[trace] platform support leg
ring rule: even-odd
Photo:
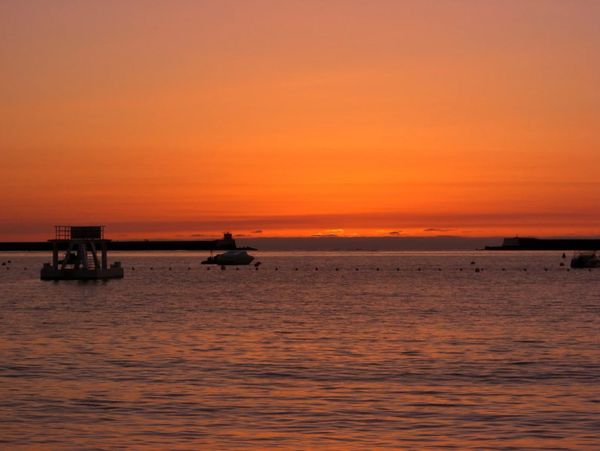
[[[58,254],[59,256],[58,247],[58,243],[54,242],[52,244],[52,265],[54,269],[58,269],[59,264],[58,263]]]
[[[106,242],[102,242],[101,247],[101,257],[102,269],[107,269],[107,246]]]

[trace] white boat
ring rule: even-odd
[[[600,267],[600,258],[596,254],[596,252],[581,252],[574,256],[571,260],[570,264],[571,268],[595,268]]]
[[[251,263],[255,258],[243,250],[231,250],[218,255],[212,256],[205,260],[200,263],[204,264],[231,265],[247,265]]]

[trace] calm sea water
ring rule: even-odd
[[[0,261],[12,260],[0,269],[0,449],[138,448],[161,449],[375,449],[379,448],[520,449],[600,449],[600,270],[565,270],[560,253],[257,253],[263,264],[258,271],[250,267],[222,270],[200,266],[201,254],[113,254],[126,268],[126,279],[106,282],[40,282],[37,272],[48,256],[37,254],[0,254]]]

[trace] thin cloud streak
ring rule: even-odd
[[[187,231],[187,236],[196,238],[211,236],[226,230],[245,235],[256,234],[263,236],[283,235],[288,236],[332,235],[341,236],[348,234],[357,235],[357,231],[365,230],[364,235],[378,235],[377,229],[387,229],[386,235],[396,235],[397,230],[403,230],[402,235],[445,233],[451,232],[455,235],[462,235],[465,231],[475,235],[494,234],[496,229],[511,227],[517,234],[522,229],[532,230],[538,227],[540,231],[546,230],[550,227],[561,228],[584,226],[600,222],[600,212],[588,212],[584,214],[569,212],[541,212],[525,213],[521,212],[499,213],[422,214],[418,215],[398,212],[390,213],[327,214],[313,215],[217,217],[182,221],[155,220],[145,221],[83,221],[87,223],[101,223],[107,225],[107,232],[113,235],[125,234],[142,238],[153,236],[175,236]],[[22,236],[49,236],[52,232],[53,224],[46,222],[35,222],[21,223],[15,221],[0,223],[0,234],[7,237],[13,236],[17,233]]]

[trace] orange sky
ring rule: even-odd
[[[353,235],[510,235],[600,235],[600,133],[600,2],[586,1],[335,0],[237,1],[22,1],[0,2],[0,240],[44,238],[52,235],[52,225],[62,223],[103,223],[111,237],[178,237],[232,232],[262,236],[330,234]]]

